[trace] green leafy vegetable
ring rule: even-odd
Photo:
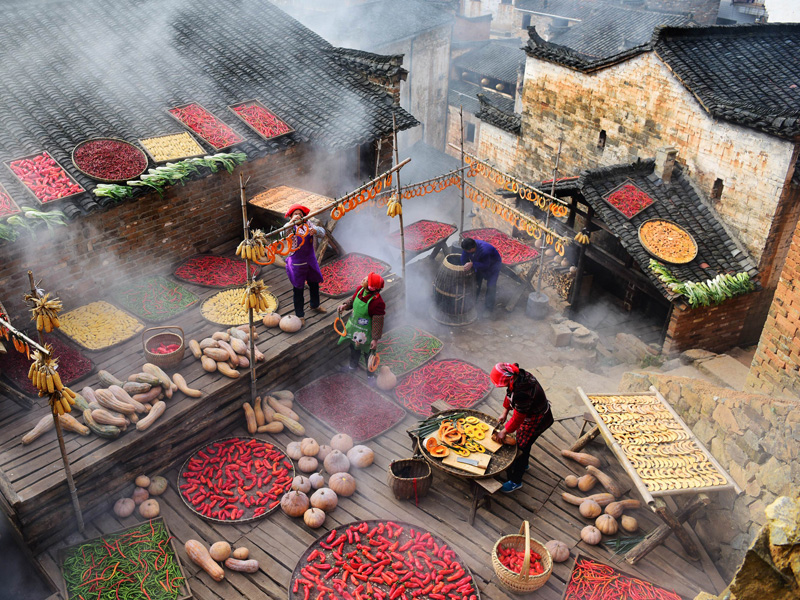
[[[676,278],[668,268],[652,259],[649,266],[657,275],[667,288],[676,293],[685,296],[690,306],[695,307],[701,306],[705,307],[718,305],[731,298],[748,293],[754,290],[755,286],[750,277],[746,272],[734,274],[718,274],[715,278],[700,282],[682,281]]]

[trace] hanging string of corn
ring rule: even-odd
[[[267,287],[262,280],[257,280],[248,284],[242,296],[241,303],[245,308],[252,308],[258,312],[269,312],[270,306],[266,296]]]
[[[251,239],[244,239],[239,245],[236,250],[236,255],[243,259],[254,261],[260,261],[264,259],[266,255],[267,240],[266,235],[262,230],[258,229],[253,231]]]
[[[71,412],[71,406],[75,404],[76,394],[62,383],[58,371],[58,358],[52,357],[52,348],[49,344],[44,347],[50,352],[51,356],[47,356],[36,349],[33,353],[33,361],[29,370],[28,377],[38,391],[40,397],[49,396],[51,409],[59,415]]]
[[[31,301],[35,304],[30,310],[32,314],[31,320],[35,320],[37,330],[41,332],[50,333],[52,330],[60,327],[60,323],[58,317],[58,313],[62,310],[63,306],[62,302],[56,297],[51,298],[49,292],[43,296],[36,296],[32,294],[28,294],[24,297],[26,301]]]

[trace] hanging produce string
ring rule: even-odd
[[[0,316],[0,331],[6,339],[13,338],[13,342],[18,352],[25,354],[30,358],[31,347],[46,356],[50,356],[50,351],[43,346],[34,341],[12,326],[10,322]]]
[[[464,170],[469,169],[469,167],[463,167],[435,177],[416,183],[405,186],[403,185],[402,198],[407,199],[424,196],[430,193],[436,193],[441,192],[451,186],[460,184],[461,180],[459,173]],[[386,206],[388,199],[396,192],[389,190],[376,195],[374,202],[379,206]]]

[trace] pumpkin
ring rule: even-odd
[[[354,445],[354,443],[352,439],[349,435],[340,433],[334,436],[331,441],[330,446],[334,449],[339,451],[343,453],[347,453]]]
[[[120,498],[114,505],[113,510],[116,516],[122,518],[127,517],[131,515],[135,509],[136,505],[134,501],[130,498]]]
[[[362,445],[356,445],[345,454],[352,465],[357,468],[365,468],[371,465],[374,460],[374,452],[369,447]]]
[[[299,459],[298,463],[298,467],[300,471],[307,473],[311,473],[317,470],[318,465],[318,461],[315,457],[309,456],[304,456]]]
[[[232,553],[232,557],[238,560],[246,560],[249,556],[249,550],[244,547],[240,547],[235,549]]]
[[[155,499],[148,499],[141,503],[139,507],[139,511],[140,515],[146,519],[150,519],[154,518],[158,516],[160,512],[160,507],[158,503]]]
[[[309,476],[309,480],[312,488],[314,489],[318,489],[325,486],[324,478],[321,472],[317,473],[314,473]]]
[[[289,333],[293,333],[299,331],[302,326],[302,321],[297,316],[293,315],[287,315],[280,319],[279,324],[280,329],[285,332]]]
[[[301,442],[291,442],[287,445],[286,452],[287,456],[294,460],[299,460],[303,455],[302,449],[300,443]]]
[[[620,525],[624,531],[631,533],[637,531],[638,527],[638,521],[633,517],[624,514],[621,518]]]
[[[263,325],[269,328],[276,327],[278,326],[281,320],[281,316],[276,313],[268,313],[263,317],[262,321]]]
[[[135,478],[135,485],[142,488],[148,488],[151,482],[149,477],[148,477],[144,475],[141,475]]]
[[[350,464],[349,460],[345,454],[338,450],[333,450],[326,458],[324,461],[325,470],[330,474],[334,474],[340,472],[349,472]]]
[[[615,518],[608,514],[602,514],[596,519],[595,525],[600,532],[606,535],[614,535],[618,530],[618,524]]]
[[[218,582],[224,579],[224,571],[220,565],[213,560],[209,554],[207,549],[204,544],[196,540],[188,540],[185,544],[185,549],[186,553],[193,562],[205,570],[214,580]]]
[[[601,532],[594,526],[588,525],[581,530],[581,539],[588,544],[592,545],[596,545],[600,543],[602,536]]]
[[[209,550],[209,554],[214,561],[222,562],[231,556],[232,551],[229,543],[224,541],[220,541],[213,543]]]
[[[149,498],[149,494],[148,490],[141,487],[136,487],[133,493],[132,498],[136,505],[139,505]]]
[[[300,442],[301,450],[303,455],[312,457],[317,456],[319,451],[320,447],[316,440],[312,438],[305,438]]]
[[[583,492],[588,492],[597,484],[597,479],[593,475],[587,474],[578,478],[577,482],[577,486],[579,490]]]
[[[304,493],[297,490],[292,490],[284,495],[281,501],[281,509],[289,516],[294,517],[298,517],[304,514],[309,507],[309,497]]]
[[[160,476],[155,476],[157,477],[152,478],[149,486],[148,491],[151,496],[158,496],[163,494],[166,490],[168,486],[168,482],[165,478]]]
[[[570,475],[566,476],[564,481],[566,486],[570,488],[574,488],[577,487],[578,483],[578,478],[574,475]]]
[[[321,509],[326,512],[329,512],[335,509],[338,503],[338,496],[331,488],[321,488],[312,494],[310,501],[312,507]]]
[[[567,560],[570,555],[570,549],[564,542],[556,540],[550,540],[545,544],[545,548],[549,551],[553,562],[559,563]]]
[[[309,508],[304,514],[303,518],[306,525],[313,529],[318,528],[322,526],[326,518],[326,513],[322,510],[318,508]]]
[[[339,496],[349,497],[355,493],[356,489],[356,482],[352,475],[344,472],[340,472],[331,476],[329,480],[329,487]]]
[[[308,477],[302,476],[297,476],[293,479],[291,489],[294,490],[300,491],[306,494],[310,492],[311,488],[311,483]]]
[[[376,382],[378,388],[384,391],[391,391],[397,384],[397,378],[387,365],[380,367]]]
[[[586,499],[580,504],[579,509],[581,515],[586,518],[594,518],[598,516],[602,513],[602,509],[596,501],[590,499]]]
[[[325,459],[330,453],[334,449],[329,445],[325,444],[320,446],[319,450],[316,456],[320,461],[324,461]]]

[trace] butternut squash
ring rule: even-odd
[[[196,359],[200,358],[202,354],[202,349],[200,348],[199,344],[196,340],[192,339],[188,343],[188,347]]]
[[[22,437],[22,444],[26,445],[31,443],[44,433],[54,428],[54,422],[52,414],[49,411],[48,414],[41,418],[36,424],[32,430]]]
[[[185,544],[185,550],[190,559],[208,573],[217,582],[224,580],[224,571],[220,565],[212,559],[205,545],[196,540],[188,540]]]
[[[282,432],[284,428],[284,423],[277,421],[273,421],[257,428],[257,433],[278,433]]]
[[[230,344],[224,341],[219,341],[219,345],[220,349],[224,350],[228,355],[228,360],[238,364],[238,356]]]
[[[218,348],[218,341],[212,338],[206,338],[201,340],[198,345],[202,351],[208,348]]]
[[[250,366],[250,361],[246,356],[242,355],[237,355],[237,364],[236,366],[240,368],[249,368]]]
[[[133,396],[133,399],[145,406],[145,410],[148,410],[146,405],[157,399],[162,392],[162,388],[159,386],[154,386],[156,387],[151,387],[149,391],[143,394],[137,394]]]
[[[91,416],[98,423],[104,425],[112,425],[119,427],[123,430],[127,427],[128,423],[127,419],[121,415],[112,413],[104,409],[97,409],[92,411]]]
[[[641,505],[639,501],[634,499],[626,499],[609,503],[605,508],[605,513],[606,513],[618,519],[622,516],[624,510],[629,509],[635,509],[640,508]]]
[[[137,430],[142,431],[147,429],[159,416],[165,412],[166,404],[162,401],[157,401],[153,406],[149,413],[136,424]]]
[[[234,351],[239,355],[249,356],[249,348],[245,342],[237,338],[231,338],[229,344]]]
[[[259,570],[259,565],[258,561],[254,559],[246,560],[241,560],[234,558],[228,558],[224,563],[226,567],[237,572],[254,573]]]
[[[118,437],[121,431],[118,427],[110,425],[105,425],[97,423],[92,417],[92,410],[86,409],[83,413],[84,422],[94,434],[107,439],[114,439]]]
[[[63,414],[58,417],[61,425],[63,429],[76,433],[83,436],[86,436],[90,434],[89,428],[79,422],[70,414]]]
[[[145,410],[143,405],[137,401],[132,398],[122,387],[113,385],[107,389],[114,395],[114,397],[122,402],[125,402],[132,405],[137,413],[141,413]]]
[[[280,413],[286,416],[295,421],[299,421],[299,416],[292,409],[285,405],[279,402],[278,400],[271,396],[270,395],[267,399],[270,406],[274,409],[276,413]]]
[[[276,412],[274,416],[274,420],[282,423],[293,433],[300,436],[305,435],[305,428],[300,423],[293,419],[280,412]]]
[[[121,414],[130,415],[134,413],[135,409],[133,405],[118,399],[108,390],[104,389],[99,389],[95,391],[98,403],[102,407]],[[106,423],[109,424],[116,424],[114,423]]]
[[[232,368],[225,362],[221,362],[217,361],[217,370],[224,375],[230,378],[235,379],[240,376],[240,372]]]
[[[254,356],[256,361],[259,362],[263,362],[265,361],[265,357],[255,345],[254,347]]]
[[[591,465],[595,467],[600,467],[601,463],[599,459],[589,454],[580,452],[574,452],[567,450],[561,450],[562,457],[563,456],[570,459],[584,466]]]
[[[269,405],[265,397],[262,401],[262,409],[265,419],[265,423],[270,423],[274,421],[274,417],[275,413],[274,409]]]
[[[222,348],[207,348],[203,350],[204,355],[215,360],[215,361],[220,362],[229,360],[230,356],[227,351]]]
[[[212,339],[217,341],[228,342],[231,338],[230,334],[227,332],[223,332],[219,331],[221,332],[216,332],[212,335]]]
[[[286,404],[290,406],[294,399],[294,395],[291,391],[287,390],[278,390],[274,391],[269,394],[280,402]]]
[[[139,394],[144,394],[148,392],[152,387],[150,384],[137,382],[127,381],[121,388],[126,392],[132,397]]]
[[[254,402],[253,408],[255,415],[255,419],[258,427],[264,426],[266,423],[264,415],[262,408],[262,400],[260,396],[257,396]]]
[[[616,498],[620,497],[625,493],[621,486],[608,475],[595,466],[589,465],[586,468],[587,472],[594,476],[608,492]]]
[[[217,370],[217,362],[211,358],[207,356],[203,355],[201,358],[201,362],[203,369],[207,372],[213,372]]]
[[[81,394],[86,398],[89,403],[97,401],[94,391],[91,387],[86,386],[81,390]]]
[[[189,387],[185,379],[181,374],[176,372],[172,377],[173,381],[180,391],[186,395],[193,398],[198,398],[202,396],[202,391],[195,389]]]
[[[112,375],[107,371],[103,370],[99,370],[97,374],[98,378],[103,386],[107,387],[111,385],[115,385],[122,386],[124,383]]]
[[[252,407],[249,402],[243,402],[243,407],[246,419],[248,433],[252,435],[256,433],[258,427],[254,411]]]

